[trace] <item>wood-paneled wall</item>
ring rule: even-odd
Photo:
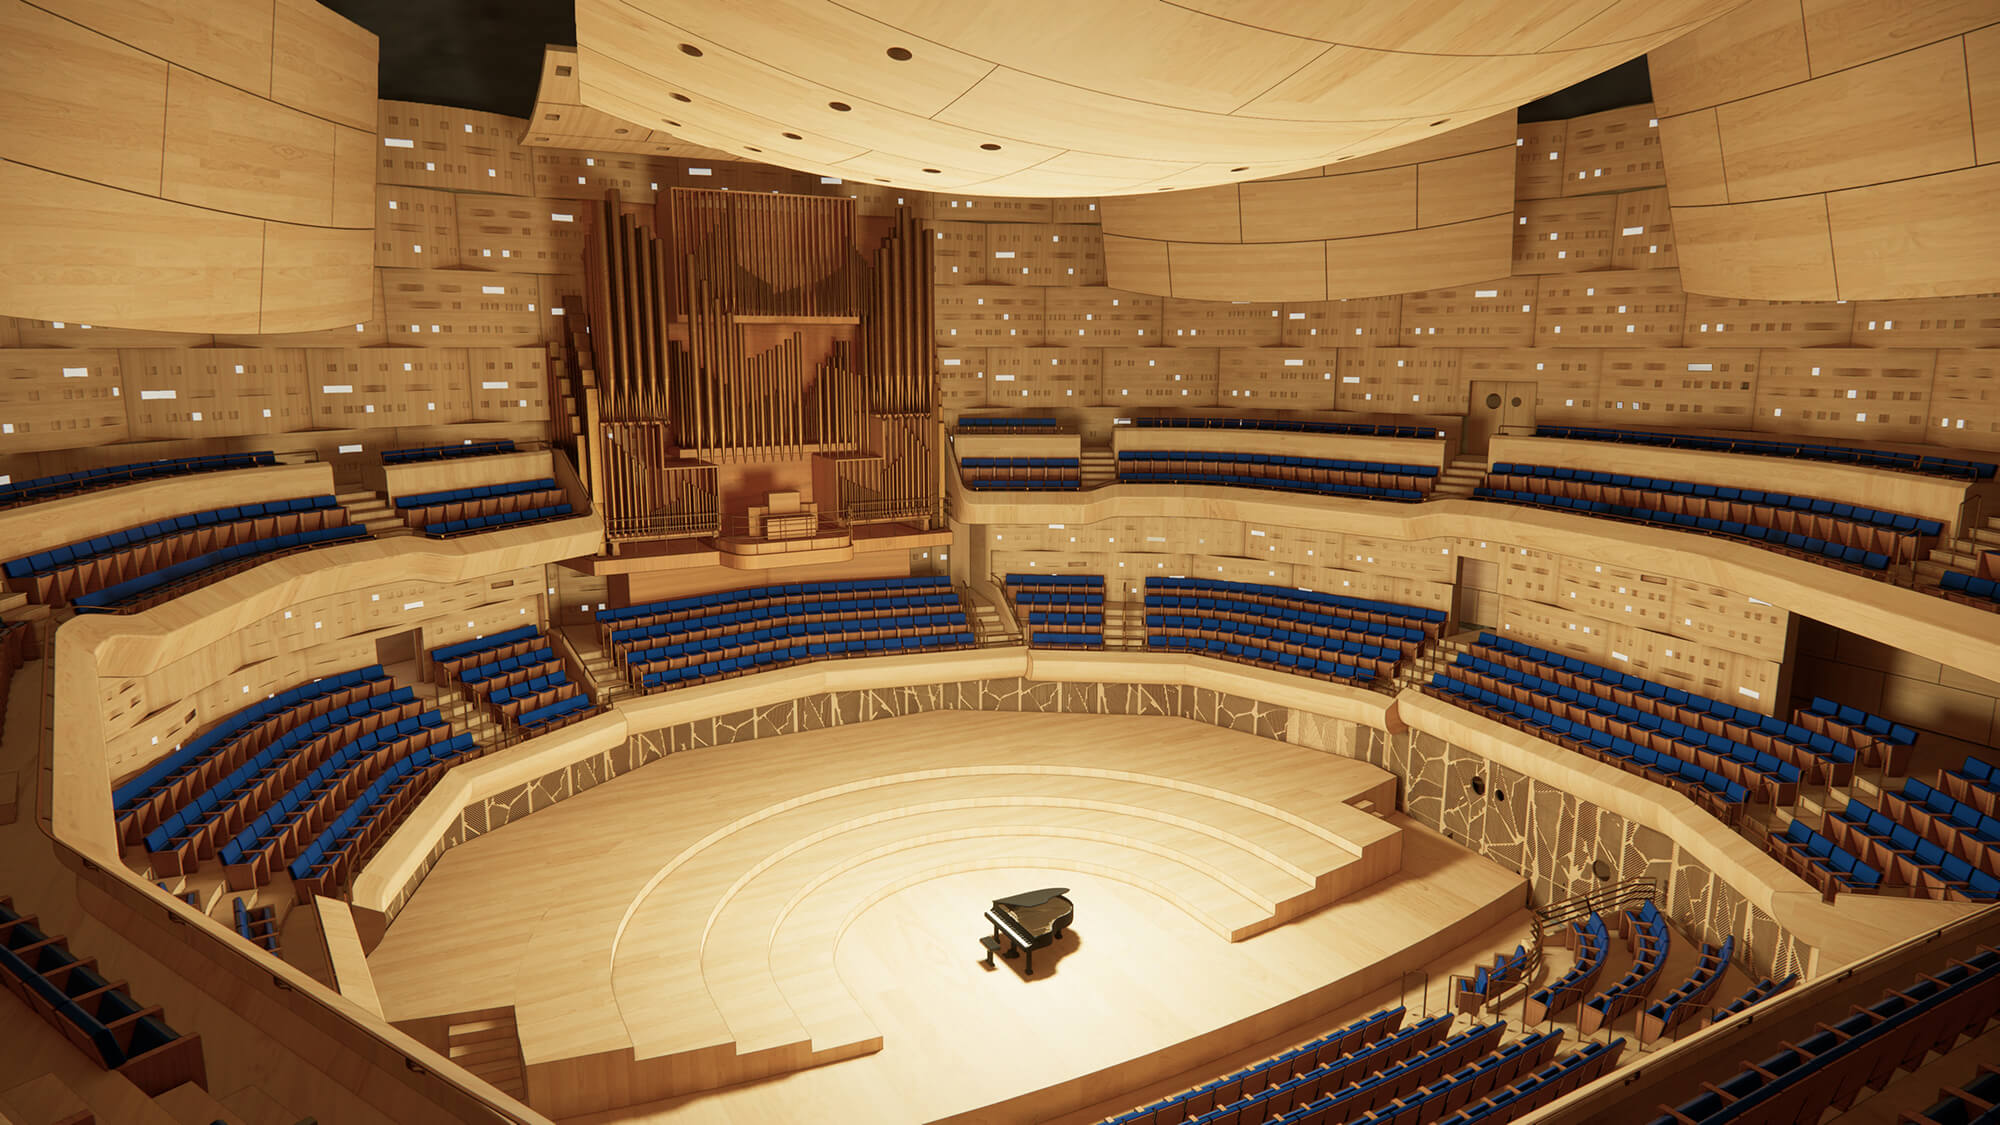
[[[311,0],[227,0],[194,6],[156,0],[110,5],[70,2],[36,5],[10,0],[0,9],[0,240],[8,249],[8,268],[0,273],[0,315],[158,330],[245,333],[311,330],[367,318],[371,305],[372,150],[377,51],[376,36]]]
[[[1838,0],[1802,5],[1783,0],[1752,0],[1722,18],[1652,52],[1648,60],[1659,107],[1680,264],[1691,288],[1718,295],[1819,300],[1907,298],[1991,293],[2000,287],[2000,236],[1990,219],[2000,198],[2000,150],[1990,119],[2000,102],[2000,32],[1992,5],[1928,0]]]

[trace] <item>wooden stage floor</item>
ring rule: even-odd
[[[1414,825],[1355,807],[1392,808],[1393,779],[1364,763],[1172,718],[931,713],[675,755],[448,852],[369,958],[386,1016],[399,1021],[512,1005],[519,1026],[531,1105],[568,1120],[743,1122],[824,1119],[1028,1121],[1078,1109],[1232,1052],[1359,999],[1516,918],[1524,880]],[[1037,956],[1037,976],[980,965],[981,912],[992,898],[1049,884],[1071,888],[1078,914],[1070,936]]]

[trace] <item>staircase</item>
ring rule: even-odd
[[[454,1016],[446,1031],[447,1044],[445,1053],[449,1059],[503,1092],[518,1099],[526,1097],[523,1076],[524,1061],[518,1037],[515,1014],[512,1006],[464,1013]]]
[[[1080,489],[1087,490],[1114,483],[1116,479],[1116,454],[1110,449],[1086,449],[1080,452]]]
[[[998,607],[969,589],[963,589],[961,593],[961,604],[972,627],[976,644],[982,648],[1025,644],[1025,638],[1012,619]]]
[[[1966,529],[1966,533],[1953,539],[1942,540],[1928,552],[1928,557],[1915,562],[1913,578],[1918,586],[1936,586],[1941,584],[1943,571],[1950,569],[1974,575],[1980,574],[1980,556],[1986,551],[2000,551],[2000,518],[1989,518],[1984,525]]]
[[[1145,608],[1143,602],[1107,600],[1103,607],[1103,636],[1106,649],[1146,649]]]
[[[337,494],[336,498],[341,507],[345,509],[351,522],[364,524],[375,538],[410,535],[415,533],[390,506],[382,496],[372,490],[358,490]]]
[[[596,687],[599,700],[608,706],[628,696],[638,694],[638,689],[633,686],[623,673],[622,669],[606,650],[600,647],[587,647],[575,644],[571,637],[576,654],[583,663],[584,670]]]
[[[461,688],[425,682],[412,685],[420,698],[426,697],[455,732],[470,734],[480,746],[490,748],[501,746],[507,740],[507,732],[488,708],[479,704]]]
[[[1473,489],[1481,484],[1487,474],[1487,461],[1484,455],[1470,455],[1457,457],[1440,475],[1430,495],[1430,499],[1457,499],[1470,498]]]

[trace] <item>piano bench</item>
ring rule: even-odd
[[[1002,950],[1004,943],[1000,938],[990,935],[980,937],[980,943],[986,951],[986,956],[983,962],[984,966],[990,969],[995,967],[993,959],[994,955]]]

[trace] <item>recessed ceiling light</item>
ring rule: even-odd
[[[833,101],[828,103],[829,108],[839,112],[846,112],[850,111],[852,107],[846,103],[837,101]]]
[[[754,152],[761,152],[762,150],[754,146],[744,146],[747,151]]]
[[[1248,170],[1248,166],[1239,166],[1231,169],[1232,173],[1245,171]]]
[[[685,103],[691,102],[691,98],[679,92],[673,92],[669,95],[675,100]]]
[[[985,143],[980,146],[981,150],[992,151],[999,151],[1002,146],[994,143]]]
[[[892,59],[899,61],[909,61],[912,57],[912,53],[907,49],[899,46],[889,48],[886,53]]]
[[[796,140],[800,140],[803,138],[799,134],[791,132],[785,132],[781,135],[787,139]]]
[[[614,134],[621,135],[629,133],[629,129],[624,127],[618,127],[613,130]]]
[[[680,127],[680,123],[669,119],[662,118],[663,123],[668,126],[677,128]]]
[[[698,58],[703,56],[703,51],[699,48],[691,44],[685,43],[679,44],[679,50],[686,55]]]
[[[1431,123],[1430,127],[1437,127],[1448,123],[1449,119],[1450,118],[1437,120]]]
[[[922,171],[929,174],[940,174],[941,169],[931,168],[924,168]]]

